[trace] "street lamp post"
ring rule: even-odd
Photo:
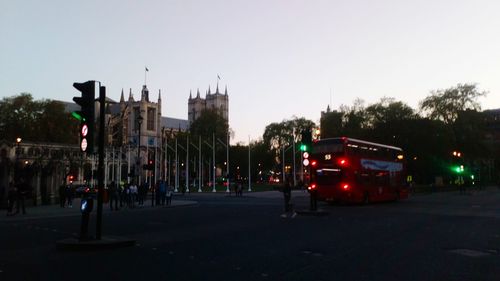
[[[15,159],[14,174],[14,180],[19,176],[18,173],[17,168],[18,170],[19,163],[20,145],[22,138],[21,137],[17,137],[16,140],[16,149],[15,153],[16,157]]]
[[[141,161],[140,155],[141,137],[141,126],[143,121],[143,117],[139,114],[137,118],[138,128],[138,143],[137,162],[137,174],[138,172],[137,179],[137,183],[135,183],[139,186],[140,185],[141,177],[140,178],[141,171],[140,167]]]

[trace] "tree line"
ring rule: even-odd
[[[482,111],[478,99],[488,93],[479,89],[476,84],[459,84],[450,88],[432,91],[419,105],[418,109],[414,109],[405,103],[385,96],[377,102],[367,105],[360,99],[356,99],[351,106],[343,105],[337,110],[328,109],[322,113],[319,124],[302,117],[293,116],[280,122],[274,122],[267,125],[261,138],[251,143],[251,170],[253,179],[263,178],[262,172],[281,171],[284,165],[291,165],[293,143],[299,144],[303,129],[321,128],[321,138],[339,137],[344,136],[401,147],[405,152],[408,169],[418,183],[432,183],[436,176],[448,175],[452,151],[461,151],[464,163],[482,174],[485,179],[492,180],[498,172],[498,164],[491,159],[499,159],[499,150],[491,136],[491,125],[494,121],[490,115]],[[30,94],[23,93],[18,96],[3,98],[0,102],[0,135],[5,139],[14,141],[20,135],[23,139],[36,141],[74,144],[78,142],[77,124],[64,109],[64,105],[60,102],[48,100],[34,101]],[[233,135],[228,123],[216,111],[206,110],[191,124],[189,132],[181,132],[176,137],[180,143],[185,143],[189,135],[190,142],[197,146],[199,137],[203,138],[202,147],[202,157],[208,162],[212,155],[210,147],[214,136],[216,140],[216,165],[225,169],[227,135]],[[230,175],[248,176],[248,146],[242,143],[230,146]]]

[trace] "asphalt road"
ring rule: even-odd
[[[319,217],[311,216],[281,217],[284,202],[279,192],[247,193],[242,197],[229,197],[225,194],[193,194],[174,197],[175,202],[189,202],[189,204],[172,208],[159,208],[123,209],[117,212],[106,211],[103,218],[103,235],[115,235],[137,240],[137,246],[120,249],[76,252],[56,250],[55,243],[78,233],[80,221],[77,212],[56,214],[47,212],[42,215],[30,217],[0,217],[0,280],[399,280],[500,280],[500,190],[490,189],[465,196],[452,192],[413,196],[407,201],[366,205],[318,205],[330,215]],[[297,191],[292,197],[296,209],[307,209],[308,195]],[[91,227],[92,233],[96,219],[92,216]],[[35,206],[27,211],[37,213]]]

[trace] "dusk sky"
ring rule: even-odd
[[[108,97],[119,100],[122,89],[128,94],[130,87],[137,100],[144,81],[144,68],[148,66],[147,83],[151,97],[156,100],[161,89],[163,104],[163,116],[187,119],[187,103],[190,90],[195,94],[198,87],[203,97],[210,84],[213,93],[220,75],[219,87],[223,91],[226,84],[229,92],[229,123],[235,134],[232,143],[261,137],[266,125],[296,116],[305,117],[319,123],[320,113],[330,102],[333,109],[338,109],[341,104],[351,105],[358,96],[368,105],[385,97],[393,97],[415,108],[433,90],[448,88],[461,83],[477,83],[480,90],[489,91],[488,95],[480,100],[483,109],[500,108],[500,0],[424,0],[412,1],[390,0],[369,1],[353,0],[300,0],[232,0],[124,1],[69,0],[53,1],[2,1],[0,6],[0,98],[29,91],[36,99],[54,99],[68,101],[80,94],[71,86],[75,81],[99,80],[106,86]]]

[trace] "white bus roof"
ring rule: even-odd
[[[315,142],[321,142],[326,141],[324,142],[335,140],[341,140],[344,142],[355,142],[364,144],[369,145],[386,148],[394,150],[402,151],[402,149],[398,147],[386,145],[378,143],[370,142],[362,140],[352,138],[344,137],[335,137],[337,138],[333,138],[321,139]]]

